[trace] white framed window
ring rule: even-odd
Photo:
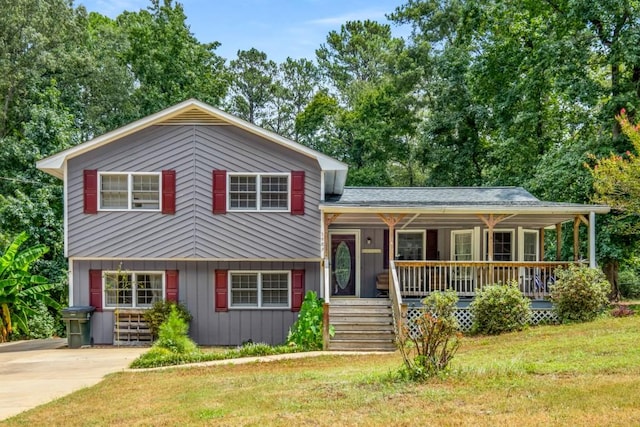
[[[452,234],[452,239],[451,259],[454,261],[469,261],[473,260],[473,230],[456,230],[451,232]]]
[[[426,239],[425,241],[426,234],[425,230],[398,230],[396,233],[396,257],[400,260],[425,260]]]
[[[161,174],[156,172],[99,172],[99,210],[105,211],[118,210],[160,211]]]
[[[522,250],[521,261],[532,262],[539,261],[539,248],[538,243],[539,239],[539,235],[538,231],[534,230],[522,230],[521,244]]]
[[[451,261],[470,261],[474,260],[474,254],[478,255],[474,249],[474,236],[476,233],[472,230],[455,230],[451,232]],[[456,281],[460,281],[466,283],[470,283],[473,281],[474,271],[472,267],[466,266],[454,266],[450,272],[451,278]]]
[[[228,173],[228,209],[235,211],[265,211],[288,212],[290,208],[289,204],[290,196],[290,173],[273,173],[263,174],[253,173],[249,174],[245,173]]]
[[[231,308],[290,308],[291,280],[291,276],[290,271],[229,271],[229,300]]]
[[[149,308],[157,301],[163,300],[165,296],[165,281],[164,272],[155,271],[141,272],[127,272],[108,271],[103,273],[103,299],[105,308]]]
[[[494,230],[493,241],[493,261],[511,261],[515,260],[514,251],[515,247],[513,237],[514,233],[513,230],[506,230],[501,229],[497,230]],[[489,241],[488,230],[484,229],[484,236],[485,241],[484,250],[484,259],[488,261],[488,249]]]

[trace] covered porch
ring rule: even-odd
[[[322,203],[324,300],[345,297],[367,298],[398,295],[399,299],[423,298],[435,290],[454,289],[460,298],[473,298],[484,285],[496,283],[516,282],[524,295],[536,300],[547,299],[550,286],[555,279],[555,270],[573,263],[586,263],[592,267],[596,267],[595,238],[596,214],[608,213],[609,207],[540,201],[521,188],[499,187],[495,188],[345,188],[345,194]],[[572,233],[573,247],[564,252],[562,247],[565,233]],[[544,256],[547,246],[555,246],[555,254]],[[571,253],[562,260],[561,253]]]

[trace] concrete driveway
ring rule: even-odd
[[[70,393],[79,389],[97,384],[105,375],[125,369],[131,362],[149,348],[100,347],[96,348],[68,349],[66,339],[46,339],[0,344],[0,376],[2,385],[0,389],[0,421],[7,418]]]

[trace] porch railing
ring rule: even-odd
[[[400,342],[404,342],[404,330],[403,326],[405,322],[407,314],[407,306],[402,299],[402,292],[398,272],[396,268],[396,261],[391,260],[390,263],[390,269],[389,296],[391,301],[394,327],[396,333],[396,337]]]
[[[555,269],[568,266],[571,262],[499,262],[469,261],[395,261],[395,266],[398,277],[401,296],[406,298],[423,297],[434,291],[439,290],[453,289],[462,297],[472,297],[485,285],[497,283],[517,282],[520,289],[524,295],[537,299],[543,299],[549,295],[549,287],[555,280]]]

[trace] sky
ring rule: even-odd
[[[266,53],[268,58],[281,63],[288,57],[313,59],[317,48],[326,41],[327,34],[333,30],[339,30],[341,25],[350,20],[373,20],[384,23],[390,23],[384,15],[394,11],[397,6],[406,3],[402,0],[181,0],[187,19],[187,25],[198,40],[203,43],[217,41],[222,44],[215,52],[226,59],[235,59],[238,50],[247,50],[253,47]],[[74,5],[84,5],[89,12],[97,12],[113,19],[125,10],[136,11],[146,8],[152,3],[148,0],[75,0]],[[408,36],[409,29],[392,25],[394,36]]]

